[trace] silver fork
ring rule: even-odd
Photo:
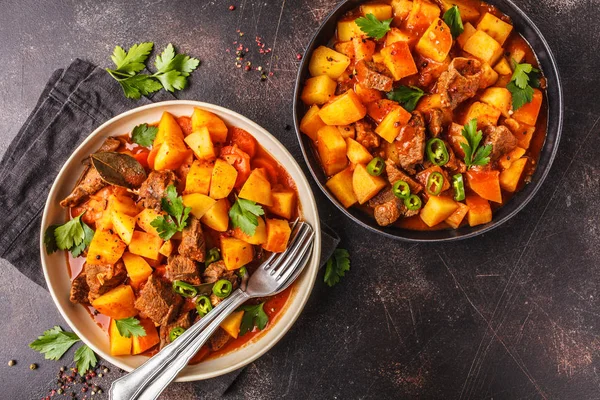
[[[113,382],[110,389],[110,400],[156,399],[168,385],[187,364],[227,316],[234,311],[248,299],[273,295],[284,290],[299,276],[310,256],[314,237],[314,230],[310,225],[304,222],[298,222],[293,228],[289,246],[285,252],[271,255],[252,275],[244,287],[239,288],[175,340],[139,367],[127,375]]]

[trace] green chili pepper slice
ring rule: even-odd
[[[201,318],[213,309],[210,299],[206,296],[200,296],[195,300],[196,309]]]
[[[215,295],[220,298],[225,298],[229,296],[231,294],[232,290],[232,284],[229,280],[221,279],[215,283],[212,290]]]
[[[442,190],[444,182],[444,178],[442,173],[436,171],[429,174],[426,187],[427,193],[431,195],[436,196],[440,194]]]
[[[408,210],[415,211],[420,209],[422,205],[422,201],[421,200],[417,195],[413,194],[408,197],[408,198],[404,200],[404,205],[406,206]]]
[[[377,176],[381,175],[384,169],[385,165],[385,161],[380,157],[374,157],[368,164],[366,168],[368,173],[373,176]]]
[[[218,249],[216,248],[212,248],[208,251],[205,262],[205,266],[209,266],[210,264],[219,260],[220,258],[220,254]]]
[[[248,269],[244,266],[237,270],[238,277],[243,278],[248,274],[247,270]]]
[[[172,343],[175,340],[185,332],[185,329],[181,327],[176,327],[172,329],[171,329],[169,333],[169,338]]]
[[[196,288],[192,285],[182,281],[178,280],[174,281],[172,287],[174,292],[184,297],[188,298],[192,298],[196,296],[198,292]]]
[[[392,186],[392,190],[394,195],[398,198],[403,200],[408,198],[411,194],[410,185],[409,187],[408,183],[402,180],[400,180],[395,182]]]
[[[442,140],[437,138],[433,138],[428,141],[426,147],[426,151],[429,161],[430,161],[437,166],[442,166],[446,164],[449,160],[449,154],[445,144]]]
[[[452,183],[454,190],[455,194],[454,196],[454,200],[459,201],[465,200],[466,196],[465,195],[465,191],[463,175],[461,174],[457,174],[452,177]]]

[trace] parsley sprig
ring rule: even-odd
[[[336,284],[340,281],[341,277],[344,277],[346,272],[350,270],[350,263],[349,252],[344,249],[336,249],[326,264],[324,279],[325,283],[330,287],[334,286]]]
[[[268,316],[263,309],[265,302],[255,305],[245,305],[238,308],[238,311],[244,311],[244,313],[240,327],[240,336],[242,336],[248,332],[253,330],[255,325],[259,330],[263,330],[266,326],[269,320]]]
[[[162,198],[161,203],[162,209],[168,214],[156,218],[151,222],[151,226],[155,227],[163,240],[168,240],[177,232],[181,232],[186,227],[188,218],[191,208],[184,206],[182,197],[179,196],[174,185],[169,185],[166,190],[165,197]]]
[[[388,99],[395,101],[401,104],[408,112],[412,112],[416,107],[417,104],[421,97],[425,95],[425,92],[419,88],[414,86],[400,86],[386,94]]]
[[[459,9],[456,5],[454,5],[446,11],[443,16],[443,20],[449,27],[452,34],[453,38],[457,38],[461,34],[462,34],[464,30],[464,26],[461,17]]]
[[[465,154],[464,162],[467,168],[477,165],[478,166],[483,166],[488,164],[490,160],[489,156],[492,150],[493,146],[490,144],[480,147],[480,143],[482,139],[482,131],[477,129],[477,119],[475,118],[466,123],[461,132],[462,136],[467,140],[467,143],[459,143]]]
[[[513,110],[516,111],[524,105],[532,101],[534,92],[532,88],[536,88],[540,87],[539,76],[540,71],[532,66],[531,64],[525,63],[519,64],[512,60],[513,67],[514,71],[510,81],[506,86],[512,95],[512,102]]]
[[[390,25],[393,19],[388,19],[383,21],[379,21],[374,14],[370,13],[363,17],[357,18],[355,21],[359,28],[368,36],[372,38],[378,39],[382,39],[385,35],[390,29]]]
[[[49,226],[46,230],[44,236],[44,242],[47,254],[51,254],[59,250],[66,250],[70,251],[73,257],[78,257],[88,247],[92,240],[95,232],[86,224],[80,219],[85,212],[61,225],[57,224]]]
[[[264,215],[264,211],[262,207],[256,203],[246,199],[238,198],[229,211],[229,216],[235,229],[239,227],[246,235],[253,236],[258,225],[258,216]]]
[[[145,147],[149,147],[152,145],[155,138],[158,132],[158,127],[154,126],[150,126],[144,123],[134,127],[131,136],[133,142]]]
[[[146,336],[146,332],[144,328],[140,323],[138,319],[131,317],[127,318],[115,320],[115,324],[118,331],[120,335],[126,338],[135,337],[142,337]]]
[[[77,349],[74,355],[74,361],[76,362],[77,370],[82,377],[89,369],[94,368],[97,363],[97,358],[93,350],[86,345],[83,345]]]
[[[184,89],[187,85],[187,78],[199,65],[199,60],[183,54],[176,54],[173,44],[169,44],[161,54],[156,57],[154,64],[157,70],[154,74],[145,74],[139,73],[146,67],[145,63],[153,48],[153,42],[146,42],[135,44],[126,51],[120,46],[116,46],[111,57],[115,65],[114,69],[106,69],[109,74],[120,83],[126,97],[138,100],[143,95],[147,95],[163,88],[171,92]]]

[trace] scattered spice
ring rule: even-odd
[[[297,53],[296,58],[298,61],[302,60],[303,57],[301,53]]]
[[[237,8],[233,5],[230,5],[229,8],[230,11],[233,11]]]
[[[37,364],[33,363],[31,364],[30,364],[29,368],[31,369],[29,370],[33,370],[37,369],[38,365],[37,367]]]
[[[12,367],[13,366],[17,363],[16,362],[15,360],[9,360],[8,362],[8,366]]]

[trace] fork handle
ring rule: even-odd
[[[167,386],[188,363],[189,361],[198,351],[225,318],[250,297],[243,291],[238,289],[230,295],[179,337],[142,365],[127,375],[114,381],[110,389],[110,400],[145,400],[156,399]]]

